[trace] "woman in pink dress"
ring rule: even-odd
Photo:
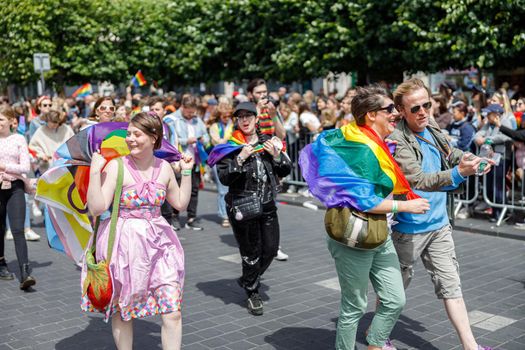
[[[118,349],[132,349],[133,338],[132,319],[162,314],[161,336],[163,349],[179,349],[181,345],[182,328],[181,317],[181,304],[184,279],[184,253],[176,233],[161,215],[161,206],[166,199],[177,210],[184,210],[189,203],[191,188],[191,173],[194,161],[189,157],[181,159],[182,180],[179,188],[169,163],[154,156],[154,150],[160,147],[162,139],[162,125],[159,117],[140,112],[131,121],[128,128],[126,142],[131,153],[123,158],[124,172],[123,185],[112,256],[109,267],[113,283],[113,296],[109,306],[105,310],[105,321],[112,317],[113,336]],[[111,160],[106,166],[106,160],[97,152],[92,159],[87,200],[89,209],[93,216],[99,216],[110,207],[115,192],[118,168],[117,160]],[[110,219],[101,221],[96,240],[96,260],[106,259]],[[87,311],[95,311],[85,295],[82,299],[82,310]],[[82,286],[86,275],[87,269],[85,262],[82,274]]]

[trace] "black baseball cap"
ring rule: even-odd
[[[233,113],[234,116],[236,117],[239,112],[244,110],[252,113],[255,115],[257,115],[257,111],[256,106],[254,103],[250,102],[240,102],[236,107]]]

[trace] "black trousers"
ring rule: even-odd
[[[227,202],[227,211],[234,235],[238,244],[242,261],[242,275],[239,280],[241,285],[249,295],[258,291],[260,284],[260,278],[270,265],[277,253],[279,245],[279,240],[280,232],[276,206],[274,200],[270,203],[263,205],[263,215],[259,218],[241,222],[237,221],[232,212],[231,207]]]
[[[24,233],[24,225],[26,209],[26,205],[24,193],[24,183],[20,180],[16,180],[11,183],[11,189],[0,189],[0,233],[2,238],[0,241],[0,256],[4,256],[5,249],[6,216],[8,213],[10,227],[14,239],[15,251],[19,265],[21,266],[28,263],[28,252],[27,245]]]
[[[197,217],[198,194],[201,180],[200,168],[197,164],[192,171],[192,187],[190,201],[187,208],[188,219]],[[174,216],[178,221],[179,217],[179,211],[174,208],[166,201],[165,201],[161,208],[161,212],[163,217],[170,223]],[[176,179],[180,187],[181,179],[181,175],[176,172]]]

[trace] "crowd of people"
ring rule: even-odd
[[[0,244],[0,279],[14,279],[4,256],[5,239],[13,239],[20,270],[20,289],[27,290],[36,283],[29,263],[27,241],[41,239],[31,228],[30,214],[41,217],[44,207],[28,195],[28,176],[37,178],[53,165],[57,148],[76,133],[95,124],[114,121],[129,123],[126,141],[131,152],[123,161],[124,174],[122,188],[137,198],[132,202],[121,198],[113,258],[110,266],[115,288],[110,308],[105,310],[106,321],[111,315],[114,339],[119,349],[132,347],[132,318],[163,314],[162,342],[168,348],[180,348],[181,332],[180,312],[184,279],[184,254],[176,233],[183,228],[195,231],[206,230],[197,213],[199,192],[205,181],[215,181],[217,189],[217,223],[234,232],[242,260],[242,274],[237,283],[246,291],[248,311],[254,315],[263,315],[263,303],[258,291],[261,277],[273,261],[289,259],[279,245],[279,224],[275,199],[279,191],[319,196],[310,180],[302,189],[297,182],[282,189],[283,179],[299,167],[301,151],[331,135],[361,127],[379,148],[391,142],[395,150],[387,163],[402,180],[418,196],[405,201],[391,196],[399,194],[392,185],[381,200],[361,211],[378,215],[390,234],[378,248],[359,250],[329,239],[328,246],[334,259],[342,291],[341,312],[338,324],[336,349],[353,349],[358,320],[366,308],[367,280],[371,278],[378,297],[376,316],[368,332],[369,349],[395,349],[388,337],[404,305],[404,291],[413,275],[413,265],[420,255],[434,282],[437,297],[441,299],[465,349],[489,349],[477,345],[470,328],[461,292],[459,275],[446,205],[446,191],[456,189],[469,176],[479,173],[480,158],[475,156],[478,146],[488,144],[507,161],[498,163],[491,161],[483,170],[488,183],[503,183],[512,162],[516,161],[517,175],[523,177],[525,129],[525,101],[517,89],[511,93],[502,88],[489,95],[476,85],[466,94],[445,81],[438,94],[431,94],[420,80],[412,79],[397,87],[392,95],[383,87],[351,88],[342,95],[289,92],[284,86],[272,93],[263,79],[254,79],[247,85],[246,94],[236,92],[231,96],[175,94],[144,96],[128,89],[124,95],[98,96],[94,94],[82,98],[41,96],[33,101],[10,103],[5,96],[0,96],[0,202],[0,231],[5,235]],[[91,167],[88,207],[94,217],[109,209],[117,186],[117,161],[106,162],[95,153]],[[169,164],[152,156],[163,138],[183,155],[179,162]],[[100,259],[105,259],[110,225],[108,220],[101,228],[96,244]],[[496,201],[505,201],[505,187],[489,186]],[[125,268],[131,260],[142,267],[131,273]],[[499,208],[487,208],[493,221],[499,217]],[[82,309],[93,311],[88,299],[83,298]],[[130,246],[147,247],[146,251],[129,249]],[[184,210],[187,216],[182,226],[180,214]],[[509,159],[512,152],[523,157]],[[397,216],[393,227],[392,214]],[[466,218],[468,211],[459,213]]]

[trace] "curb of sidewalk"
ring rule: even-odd
[[[469,219],[459,220],[455,220],[454,229],[461,231],[499,237],[525,241],[525,229],[518,229],[511,225],[504,223],[499,228],[486,220],[470,218]],[[296,193],[293,194],[281,193],[277,195],[277,202],[281,204],[299,206],[311,210],[324,210],[326,209],[322,203],[315,198],[305,197]],[[217,192],[213,184],[207,184],[204,188],[205,191],[213,192]]]

